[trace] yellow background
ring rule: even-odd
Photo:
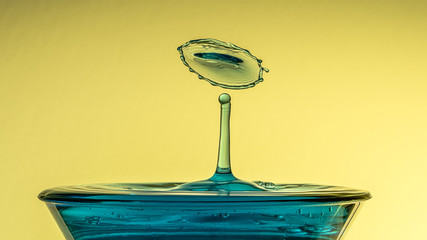
[[[300,1],[232,1],[226,0],[204,1],[14,1],[0,0],[0,109],[1,239],[64,239],[45,205],[35,197],[42,189],[62,185],[105,182],[193,181],[209,177],[215,169],[217,151],[219,110],[217,96],[224,91],[232,94],[232,163],[235,174],[242,179],[281,182],[305,182],[347,186],[370,190],[375,198],[366,202],[345,240],[384,239],[425,239],[427,144],[427,1]],[[271,70],[256,88],[241,91],[220,89],[198,79],[184,67],[175,48],[189,40],[208,37],[227,41],[249,50],[264,61],[263,65]]]

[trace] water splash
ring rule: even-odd
[[[230,125],[231,103],[231,96],[226,93],[222,93],[218,98],[220,105],[221,112],[220,123],[220,131],[217,166],[215,173],[212,177],[206,180],[186,183],[175,188],[176,191],[217,191],[229,195],[231,191],[265,191],[266,189],[259,185],[243,180],[236,178],[232,173],[230,161]]]
[[[205,80],[213,85],[229,89],[244,89],[253,87],[258,83],[263,81],[263,72],[268,72],[269,70],[261,66],[262,61],[254,56],[247,50],[239,47],[233,44],[214,39],[199,39],[189,41],[178,48],[182,62],[188,67],[190,72],[197,74],[199,79]]]
[[[230,126],[231,96],[223,92],[219,97],[221,113],[219,146],[217,167],[213,176],[206,180],[196,182],[97,184],[52,188],[40,193],[39,198],[45,202],[68,240],[111,240],[115,239],[130,240],[165,240],[169,239],[184,240],[190,239],[207,240],[267,240],[307,240],[311,239],[338,240],[354,216],[362,201],[370,198],[370,194],[365,191],[331,186],[300,184],[277,184],[262,181],[250,182],[238,179],[232,173],[230,162]],[[231,44],[212,39],[192,40],[179,48],[183,62],[202,79],[225,88],[241,89],[251,87],[262,80],[262,72],[268,70],[261,67],[261,62],[247,51]]]

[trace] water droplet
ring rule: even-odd
[[[192,40],[177,48],[180,54],[180,58],[186,66],[192,69],[198,75],[199,79],[203,79],[211,83],[212,85],[230,89],[243,89],[255,86],[255,84],[259,82],[262,77],[262,72],[266,70],[261,65],[262,60],[258,59],[250,53],[250,52],[231,43],[228,43],[214,39],[200,39],[196,40]]]
[[[230,103],[231,99],[230,95],[226,93],[222,93],[219,97],[219,99],[218,97],[220,103],[223,104]]]

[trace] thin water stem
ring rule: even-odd
[[[230,155],[230,124],[231,102],[230,104],[231,99],[230,94],[224,93],[219,96],[219,101],[221,105],[220,131],[219,145],[218,154],[218,159],[216,173],[223,174],[231,174]]]

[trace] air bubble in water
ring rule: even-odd
[[[90,223],[88,224],[92,224],[96,225],[100,223],[101,219],[101,217],[97,216],[88,216],[84,218],[84,221]]]

